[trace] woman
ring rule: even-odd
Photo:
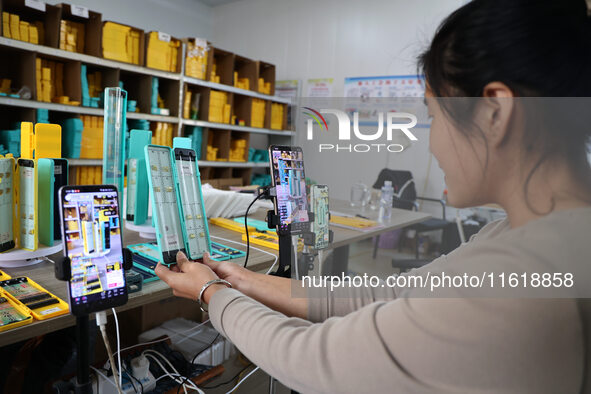
[[[591,28],[584,0],[474,0],[450,15],[439,28],[429,49],[419,59],[427,81],[426,96],[432,121],[430,147],[446,176],[449,204],[462,208],[496,202],[507,211],[507,219],[487,225],[468,243],[415,272],[482,272],[490,268],[526,270],[560,269],[560,261],[572,267],[586,266],[591,255],[591,177],[586,146],[591,133],[589,127],[532,127],[532,118],[549,119],[546,112],[531,114],[527,100],[520,102],[517,97],[586,97],[591,93]],[[204,284],[217,277],[229,281],[233,288],[220,284],[209,285],[203,295],[214,327],[233,342],[255,364],[294,390],[306,392],[499,393],[575,393],[591,391],[589,328],[591,309],[574,298],[553,299],[461,297],[468,293],[446,293],[452,298],[399,298],[403,293],[393,289],[345,289],[306,300],[291,297],[292,280],[256,274],[228,262],[214,262],[205,256],[204,264],[189,262],[182,254],[174,271],[158,265],[156,273],[173,288],[175,295],[196,300]]]

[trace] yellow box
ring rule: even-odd
[[[39,44],[39,37],[37,27],[33,25],[29,25],[29,42],[33,43],[34,44]]]
[[[20,40],[24,41],[29,42],[29,25],[27,22],[21,21],[20,20],[19,28]]]
[[[10,14],[10,30],[11,38],[13,39],[20,40],[20,20],[19,16],[14,14]]]
[[[51,81],[51,69],[48,67],[43,67],[42,70],[42,80],[45,81]]]
[[[10,28],[10,14],[6,12],[2,12],[3,34],[3,36],[7,38],[13,38],[11,37]]]

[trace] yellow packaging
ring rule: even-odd
[[[11,38],[16,40],[20,40],[20,20],[19,16],[14,14],[10,14],[10,30]]]
[[[33,25],[29,25],[29,42],[33,43],[34,44],[39,44],[39,36],[37,27]]]
[[[8,280],[8,282],[18,280],[25,280],[31,286],[42,292],[45,292],[58,301],[57,303],[38,308],[32,310],[7,291],[4,289],[5,298],[10,299],[22,307],[37,320],[44,320],[69,313],[69,308],[68,304],[44,288],[28,277],[20,277]],[[0,287],[7,282],[5,281],[0,283]]]
[[[14,328],[23,326],[29,324],[33,322],[33,318],[30,313],[28,309],[24,307],[21,303],[13,301],[15,300],[0,288],[0,297],[6,298],[6,301],[22,315],[25,316],[25,319],[20,321],[0,326],[0,332],[2,332]]]
[[[27,22],[21,21],[20,22],[19,28],[20,40],[28,42],[29,40],[29,25]]]
[[[12,38],[10,32],[10,14],[6,12],[2,12],[3,34],[3,36],[7,38]]]

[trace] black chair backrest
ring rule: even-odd
[[[392,182],[395,194],[399,192],[399,191],[408,181],[413,179],[412,173],[409,171],[386,169],[381,170],[376,181],[373,186],[374,189],[380,190],[384,184],[384,182],[388,180]],[[399,197],[400,199],[409,201],[398,201],[394,198],[392,207],[401,209],[412,210],[414,207],[413,203],[416,199],[417,195],[414,182],[410,182]]]

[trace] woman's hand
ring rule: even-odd
[[[247,284],[251,281],[253,273],[245,268],[235,263],[228,261],[215,261],[209,258],[209,255],[204,255],[203,263],[213,270],[214,273],[220,278],[226,280],[232,284],[233,288],[237,289],[248,295]]]
[[[204,285],[211,280],[219,278],[209,266],[216,262],[210,260],[208,254],[204,255],[204,260],[205,264],[197,262],[192,262],[188,260],[184,253],[178,252],[176,257],[178,263],[170,269],[159,263],[155,269],[155,273],[172,288],[175,296],[186,298],[197,301],[201,290]],[[227,287],[222,284],[214,284],[209,286],[203,295],[203,301],[208,304],[212,295],[219,290]]]

